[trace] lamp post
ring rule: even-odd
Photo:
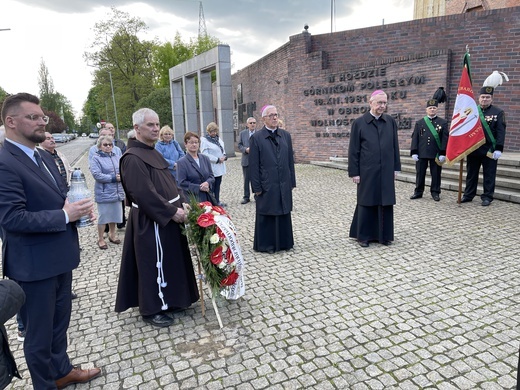
[[[116,129],[117,139],[119,139],[119,133],[118,118],[117,114],[115,96],[114,91],[112,78],[111,71],[108,71],[110,78],[111,89],[113,102],[114,107],[114,111],[116,124]]]

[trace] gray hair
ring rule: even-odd
[[[144,123],[145,119],[144,119],[146,115],[154,115],[158,117],[158,114],[153,110],[149,108],[142,108],[137,111],[133,113],[132,117],[133,125],[138,125],[138,126]]]
[[[127,135],[127,139],[136,139],[136,132],[133,128],[132,130],[128,131]]]
[[[107,136],[100,136],[98,139],[96,144],[98,149],[101,150],[101,146],[104,141],[107,141],[113,143],[113,137],[111,136],[105,135]]]
[[[3,145],[5,137],[5,127],[6,126],[2,125],[0,127],[0,145]]]

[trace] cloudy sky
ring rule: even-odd
[[[149,26],[149,36],[142,37],[148,39],[158,38],[160,42],[172,41],[177,31],[186,42],[197,36],[199,21],[199,0],[148,0],[145,4],[126,0],[24,0],[2,0],[0,7],[0,29],[11,29],[0,33],[0,86],[9,93],[28,92],[38,95],[38,71],[40,63],[43,58],[53,80],[55,89],[70,100],[77,115],[81,113],[82,106],[90,89],[93,69],[86,65],[82,55],[92,44],[94,24],[110,14],[110,5],[140,18]],[[232,73],[243,68],[275,49],[288,42],[290,36],[300,33],[307,22],[310,34],[322,34],[331,32],[331,2],[327,0],[202,0],[207,32],[232,48]],[[335,32],[411,20],[413,16],[413,0],[336,0]]]

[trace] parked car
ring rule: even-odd
[[[98,138],[99,136],[99,134],[97,133],[90,133],[89,136],[89,138]]]
[[[87,137],[87,134],[86,133],[82,133],[81,136],[82,137]]]
[[[59,133],[53,133],[52,135],[56,143],[64,143],[68,142],[68,139],[65,134]]]

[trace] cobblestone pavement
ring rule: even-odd
[[[112,244],[104,251],[97,249],[95,227],[81,229],[82,263],[74,273],[74,290],[80,297],[73,301],[73,312],[69,332],[69,352],[74,364],[102,366],[104,374],[87,385],[77,385],[78,389],[363,389],[513,389],[515,382],[520,337],[519,236],[520,205],[496,201],[489,207],[481,207],[478,201],[457,206],[455,192],[443,192],[439,203],[428,197],[412,201],[413,184],[397,182],[397,204],[395,208],[395,244],[389,247],[375,244],[363,249],[347,236],[355,204],[355,188],[344,171],[298,164],[293,215],[295,246],[293,250],[270,255],[252,252],[255,203],[241,205],[242,178],[239,157],[227,162],[228,174],[223,178],[222,197],[239,232],[247,269],[247,291],[245,297],[236,302],[218,302],[224,328],[220,330],[210,301],[206,298],[206,316],[202,317],[199,303],[175,316],[175,325],[158,330],[142,322],[137,309],[118,314],[113,311],[122,246]],[[29,388],[30,380],[23,356],[22,345],[16,341],[16,327],[13,319],[8,322],[10,341],[24,379],[14,379],[11,389]],[[84,156],[77,164],[86,172],[87,164]]]

